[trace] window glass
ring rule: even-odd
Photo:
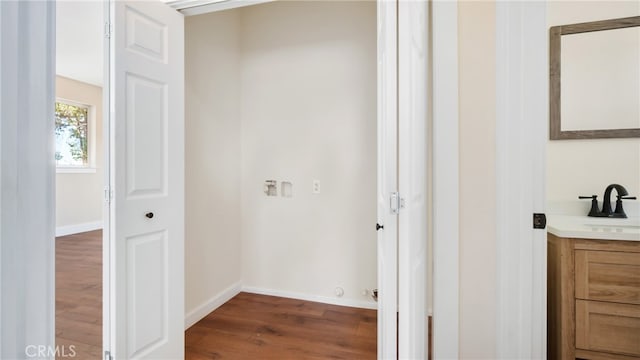
[[[61,102],[56,102],[55,107],[55,133],[56,137],[55,141],[56,145],[55,158],[57,167],[87,167],[89,158],[88,153],[88,107],[80,105]]]

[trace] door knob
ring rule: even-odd
[[[384,229],[384,226],[377,223],[376,226],[376,231],[379,231],[380,229]]]
[[[149,212],[145,214],[146,217],[150,219],[152,219],[154,216],[153,212]]]

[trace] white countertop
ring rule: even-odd
[[[626,219],[612,218],[601,218],[584,216],[562,215],[548,215],[547,227],[548,232],[560,237],[573,238],[613,240],[640,241],[640,217],[635,217]]]

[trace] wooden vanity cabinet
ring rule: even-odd
[[[559,237],[548,233],[548,274],[547,315],[548,359],[640,359],[640,242],[632,241],[576,239]]]

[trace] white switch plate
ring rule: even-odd
[[[312,191],[313,194],[320,194],[320,180],[313,180]]]

